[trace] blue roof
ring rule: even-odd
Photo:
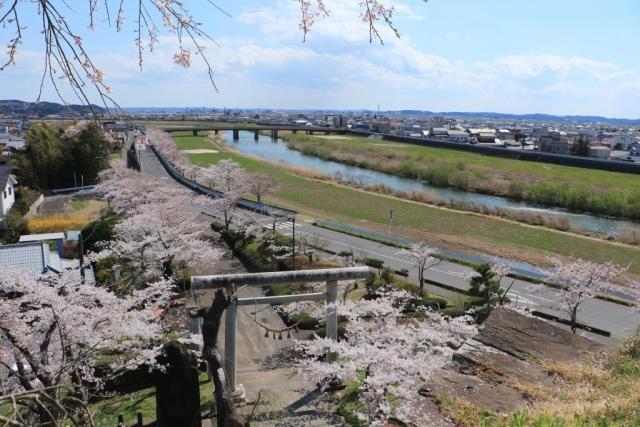
[[[46,273],[50,267],[51,262],[49,246],[45,243],[39,242],[0,245],[0,266],[7,267],[12,267],[18,269],[36,273]]]

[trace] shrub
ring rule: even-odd
[[[562,185],[554,183],[543,182],[539,182],[529,186],[527,193],[527,199],[531,201],[542,205],[563,206],[564,194],[564,189]]]
[[[98,242],[105,242],[113,239],[113,228],[120,218],[112,212],[95,221],[91,222],[82,229],[83,247],[86,252],[96,251]]]
[[[524,183],[519,181],[513,181],[509,183],[508,192],[508,197],[518,200],[522,200],[524,197],[528,186]]]
[[[449,184],[455,188],[463,190],[467,190],[469,185],[469,174],[464,171],[458,171],[453,174],[450,178]]]
[[[384,265],[384,261],[375,258],[371,258],[367,257],[367,258],[362,259],[362,263],[366,265],[367,266],[380,270],[382,269]]]

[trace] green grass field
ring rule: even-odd
[[[537,162],[521,161],[456,150],[406,144],[390,141],[373,140],[361,137],[329,136],[322,136],[286,133],[281,132],[281,136],[288,140],[295,140],[320,144],[348,152],[362,153],[366,150],[377,154],[383,158],[392,159],[398,156],[407,155],[417,162],[446,162],[454,164],[464,163],[466,169],[479,171],[491,175],[495,174],[529,181],[559,181],[575,185],[582,184],[609,191],[631,192],[640,190],[640,178],[636,175]]]
[[[201,166],[213,164],[224,158],[231,158],[250,171],[268,172],[279,184],[278,191],[266,199],[285,207],[296,209],[309,216],[324,218],[386,233],[389,210],[394,209],[394,223],[393,232],[395,236],[413,240],[424,239],[433,244],[467,252],[482,251],[534,262],[543,262],[552,256],[575,256],[600,262],[611,261],[622,264],[631,264],[631,271],[635,274],[640,274],[640,249],[559,233],[539,228],[528,227],[492,218],[440,209],[306,178],[292,173],[276,165],[234,153],[222,151],[218,153],[188,155],[190,161]],[[213,144],[204,136],[194,137],[177,134],[175,138],[179,149],[215,148]]]

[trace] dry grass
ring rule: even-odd
[[[552,378],[554,386],[548,387],[508,380],[508,384],[515,388],[531,401],[527,408],[521,411],[500,414],[458,399],[447,397],[440,398],[442,411],[463,426],[495,426],[499,427],[516,426],[555,426],[640,426],[640,335],[636,335],[619,348],[581,363],[566,364],[546,363],[542,365]]]
[[[30,233],[36,234],[40,233],[61,232],[72,230],[80,230],[88,224],[98,218],[101,211],[106,205],[105,202],[93,200],[78,202],[72,202],[68,205],[63,213],[59,214],[43,216],[37,216],[27,221],[27,227]]]

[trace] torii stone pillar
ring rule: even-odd
[[[229,390],[233,392],[237,390],[236,379],[236,343],[237,307],[245,305],[274,304],[280,304],[299,301],[324,300],[329,304],[335,304],[337,300],[337,281],[361,279],[368,277],[370,273],[369,267],[350,267],[348,268],[340,268],[275,272],[220,275],[210,276],[194,276],[191,280],[192,292],[225,288],[230,292],[236,287],[245,286],[272,286],[276,284],[291,283],[326,282],[326,292],[250,298],[239,298],[232,296],[231,303],[226,310],[225,319],[225,353],[224,358],[225,376]],[[326,337],[337,341],[337,313],[334,305],[328,309],[326,321]],[[332,361],[336,359],[336,354],[327,354],[327,360]]]

